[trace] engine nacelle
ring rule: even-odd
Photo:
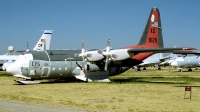
[[[89,51],[85,52],[86,54],[87,59],[90,61],[98,61],[103,59],[104,57],[102,54],[98,53],[97,49],[96,51]]]
[[[111,50],[110,52],[111,56],[114,61],[118,61],[130,58],[130,56],[127,51],[127,49],[118,49],[114,50]]]

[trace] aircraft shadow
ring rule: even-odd
[[[194,82],[199,82],[200,80],[199,78],[189,77],[171,77],[173,78],[165,77],[160,77],[162,76],[154,77],[156,76],[152,77],[147,77],[143,76],[145,77],[133,77],[123,78],[111,79],[113,78],[109,79],[112,81],[109,83],[121,83],[119,84],[128,83],[147,83],[151,84],[149,83],[158,84],[192,84]],[[64,83],[87,83],[87,82],[77,79],[74,77],[70,77],[66,79],[59,79],[43,80],[35,80],[40,82],[40,84],[47,84]],[[181,85],[182,86],[176,86],[179,87],[186,87]],[[200,86],[193,86],[196,87],[200,87]],[[24,85],[22,84],[17,84],[20,85]]]
[[[77,79],[74,77],[69,77],[71,78],[63,79],[57,79],[53,80],[52,78],[52,80],[48,80],[43,82],[40,82],[40,84],[49,84],[62,83],[73,83],[84,82],[84,81]]]
[[[173,86],[176,87],[184,87],[189,86],[191,85],[187,85],[183,86],[182,85],[178,86]],[[190,86],[196,88],[200,88],[200,86]]]
[[[148,83],[163,84],[189,84],[189,82],[185,82],[180,80],[176,81],[168,80],[168,78],[164,77],[129,77],[131,78],[121,79],[112,79],[111,82],[118,83]]]

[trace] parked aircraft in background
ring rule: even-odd
[[[53,30],[44,30],[44,32],[40,39],[39,39],[37,43],[33,49],[34,50],[41,51],[45,50],[49,50],[50,46],[51,38]]]
[[[176,67],[181,72],[183,68],[187,68],[189,70],[187,71],[192,71],[192,68],[195,68],[197,70],[200,65],[200,57],[199,59],[200,53],[192,52],[187,53],[189,52],[186,53],[177,53],[180,54],[186,55],[185,56],[176,58],[171,64],[171,66]],[[193,54],[194,55],[187,56],[189,54]]]
[[[168,56],[164,56],[163,57],[164,53],[156,53],[158,54],[153,54],[153,55],[147,58],[143,61],[144,62],[140,64],[133,67],[135,70],[140,71],[140,68],[143,67],[143,70],[146,70],[146,67],[153,66],[158,67],[158,70],[162,69],[160,67],[160,63],[161,63],[170,58],[172,57]]]
[[[140,44],[128,46],[118,49],[110,49],[110,39],[108,39],[106,50],[97,49],[85,51],[84,46],[84,42],[82,42],[82,50],[55,50],[33,51],[29,51],[20,56],[14,63],[7,67],[6,71],[12,73],[16,77],[23,78],[27,80],[20,81],[22,80],[17,80],[18,83],[29,84],[35,83],[34,80],[41,79],[65,79],[71,76],[73,76],[80,80],[87,81],[98,81],[109,82],[109,76],[118,75],[124,72],[132,67],[141,63],[145,59],[155,53],[168,52],[172,52],[178,50],[194,50],[194,48],[163,48],[163,43],[162,30],[159,10],[156,8],[152,8],[151,12],[148,19],[147,23],[139,43]]]
[[[38,41],[34,48],[32,49],[34,50],[41,51],[45,50],[49,50],[50,46],[50,43],[53,30],[44,30],[44,32],[41,37]],[[1,63],[0,62],[0,67],[2,67],[2,70],[6,70],[7,67],[11,64],[17,59],[19,58],[19,55],[0,55],[0,59]],[[26,52],[24,51],[18,51],[21,52]],[[27,46],[27,51],[29,50]]]
[[[172,61],[173,62],[176,58],[180,57],[176,54],[171,53],[169,56],[170,58],[167,59],[159,64],[161,66],[165,67],[170,65]]]
[[[11,63],[15,60],[18,59],[18,55],[11,55],[3,54],[5,55],[0,55],[0,70],[4,70],[3,64],[6,63]]]

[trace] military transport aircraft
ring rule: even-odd
[[[149,57],[144,60],[143,61],[142,63],[133,67],[135,70],[140,71],[142,70],[139,68],[143,67],[143,70],[146,70],[146,67],[153,66],[155,66],[159,69],[157,70],[161,70],[160,65],[160,63],[165,62],[163,61],[167,61],[165,60],[172,58],[168,55],[169,56],[164,56],[163,57],[164,53],[155,53],[157,54],[153,54],[153,55]]]
[[[38,41],[34,48],[32,49],[34,50],[41,51],[45,50],[49,50],[50,46],[50,43],[53,30],[44,30],[44,32],[41,37]],[[0,55],[0,60],[2,60],[2,63],[1,61],[0,65],[2,68],[2,70],[6,70],[6,69],[10,64],[15,63],[13,62],[19,58],[19,55]],[[27,51],[29,50],[28,48],[28,44],[27,47]],[[20,52],[26,52],[24,51],[17,51]]]
[[[155,53],[168,52],[179,50],[194,50],[194,48],[187,47],[187,48],[182,47],[180,48],[163,48],[164,44],[163,43],[162,29],[161,25],[160,14],[158,8],[152,8],[145,28],[141,37],[140,41],[138,45],[134,45],[128,46],[118,49],[110,49],[110,39],[108,39],[107,46],[105,50],[98,49],[90,50],[85,51],[84,46],[84,40],[82,43],[82,50],[55,50],[33,51],[29,51],[20,56],[14,63],[7,67],[6,71],[12,73],[16,77],[23,78],[27,80],[17,80],[18,83],[28,84],[32,84],[38,79],[65,79],[70,76],[74,76],[78,79],[85,81],[98,81],[109,82],[109,76],[118,75],[126,71],[132,67],[141,63],[145,59]]]
[[[173,61],[177,58],[179,57],[181,57],[176,54],[171,53],[169,56],[170,58],[165,60],[165,61],[160,63],[159,65],[162,66],[167,67],[165,66],[170,66]]]
[[[187,71],[192,71],[192,68],[195,68],[197,70],[199,66],[200,68],[200,57],[199,59],[200,53],[192,52],[188,52],[184,53],[177,53],[175,54],[180,54],[185,55],[185,56],[179,57],[174,60],[171,64],[171,66],[176,67],[181,73],[183,68],[187,68],[189,70]],[[194,55],[187,56],[189,54],[193,54]]]

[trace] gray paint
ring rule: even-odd
[[[198,67],[200,66],[200,58],[195,57],[197,56],[191,56],[193,57],[188,57],[182,58],[185,60],[183,61],[177,61],[179,67],[183,68],[187,68]]]
[[[78,57],[77,57],[74,55],[69,55],[70,54],[78,53],[81,50],[61,50],[57,51],[53,50],[50,50],[46,51],[29,51],[28,54],[32,53],[33,55],[33,59],[35,60],[30,60],[29,63],[29,67],[23,67],[21,70],[23,75],[26,76],[30,77],[33,79],[54,79],[58,78],[61,79],[65,79],[69,77],[70,76],[79,76],[81,71],[81,68],[77,65],[82,65],[82,58]],[[102,60],[102,62],[88,62],[87,64],[88,66],[86,72],[84,72],[86,77],[92,80],[100,80],[108,78],[108,76],[119,75],[131,67],[115,67],[113,66],[114,64],[108,66],[110,67],[108,71],[104,71],[104,65],[103,61],[105,60]],[[68,55],[66,54],[64,53],[68,51]],[[72,59],[67,59],[69,58],[74,58]],[[53,55],[51,54],[49,53],[53,53]]]
[[[49,59],[52,61],[58,61],[71,60],[82,61],[82,59],[83,58],[79,57],[79,55],[81,51],[82,50],[48,50],[44,51],[32,51],[26,52],[32,54],[33,56],[33,60],[44,60],[49,61]]]

